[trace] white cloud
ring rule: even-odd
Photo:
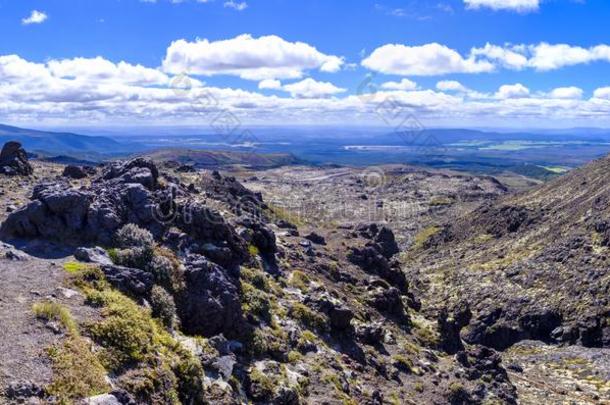
[[[266,79],[259,82],[258,87],[260,89],[281,89],[282,86],[280,81],[279,80],[271,79]]]
[[[524,45],[512,45],[508,44],[503,46],[493,45],[488,43],[482,48],[473,48],[471,51],[471,56],[486,59],[496,64],[508,69],[519,70],[525,68],[532,68],[539,71],[548,71],[579,64],[585,64],[598,61],[610,62],[610,46],[606,45],[599,45],[587,48],[565,44],[550,44],[542,42],[538,44]]]
[[[610,100],[610,87],[601,87],[603,88],[599,88],[594,91],[594,98],[608,100]]]
[[[425,89],[407,90],[383,89],[366,97],[346,93],[336,85],[311,78],[284,85],[278,80],[263,81],[259,87],[275,87],[287,95],[269,95],[237,88],[221,88],[202,84],[194,80],[192,86],[172,86],[186,82],[185,78],[168,76],[170,84],[163,85],[165,73],[151,67],[111,62],[101,58],[77,58],[39,63],[29,61],[17,55],[0,56],[0,122],[46,125],[173,125],[177,124],[207,126],[220,114],[232,114],[246,129],[248,124],[314,123],[400,125],[406,117],[415,116],[426,125],[495,126],[537,125],[558,126],[593,125],[610,127],[610,87],[596,89],[591,99],[577,98],[578,89],[561,87],[547,93],[526,88],[524,84],[510,84],[501,87],[496,94],[480,94],[456,81],[441,81],[436,86],[439,90]]]
[[[311,78],[307,78],[303,80],[295,83],[282,86],[282,89],[290,93],[292,97],[307,98],[317,98],[324,97],[344,92],[347,90],[345,89],[337,87],[331,83],[317,81]]]
[[[391,81],[383,83],[381,86],[382,89],[397,90],[414,90],[418,87],[416,83],[406,78],[404,78],[399,82],[397,82]]]
[[[43,23],[48,17],[46,13],[37,10],[33,10],[30,15],[30,16],[21,20],[22,24],[26,25]]]
[[[569,87],[562,87],[553,89],[549,94],[549,98],[560,99],[578,99],[582,98],[583,94],[583,90],[577,87],[571,86]]]
[[[522,53],[526,50],[525,46],[506,46],[504,47],[487,43],[483,48],[472,48],[470,55],[473,57],[482,57],[497,65],[499,65],[505,68],[516,70],[520,70],[528,65],[528,58]]]
[[[499,89],[496,94],[496,98],[501,99],[526,98],[531,94],[529,89],[523,85],[519,83],[511,85],[502,85]]]
[[[224,2],[224,7],[227,8],[232,8],[238,11],[242,11],[246,9],[248,5],[245,1],[243,2],[238,2],[231,0]]]
[[[494,70],[494,65],[487,61],[477,61],[474,57],[464,58],[456,51],[438,43],[432,43],[420,46],[409,46],[398,44],[387,44],[376,49],[366,58],[362,61],[362,65],[371,70],[387,74],[428,76],[455,73],[474,73],[489,72]]]
[[[445,91],[451,91],[460,92],[464,93],[469,91],[469,89],[460,83],[460,82],[452,80],[447,80],[443,81],[439,81],[436,85],[437,90]]]
[[[141,65],[133,65],[122,61],[116,64],[100,57],[94,58],[79,58],[59,60],[52,60],[48,62],[48,66],[49,70],[53,76],[61,78],[70,78],[88,81],[88,82],[107,81],[118,82],[126,84],[155,85],[166,85],[170,82],[168,76],[156,69],[148,68]]]
[[[248,80],[281,79],[294,79],[303,77],[303,71],[317,69],[324,72],[337,72],[343,64],[343,59],[337,56],[323,54],[311,45],[301,42],[289,42],[275,35],[265,36],[255,38],[248,34],[244,34],[231,39],[211,42],[206,39],[189,42],[183,39],[172,42],[167,51],[163,64],[163,68],[166,72],[176,74],[186,72],[197,75],[215,75],[220,74],[235,75]]]
[[[538,10],[540,5],[541,0],[464,0],[466,7],[472,9],[489,8],[495,10],[509,10],[524,13]]]

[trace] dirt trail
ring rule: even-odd
[[[12,382],[30,381],[37,384],[44,384],[50,382],[51,372],[45,353],[46,348],[61,339],[61,335],[56,335],[41,322],[36,320],[32,312],[32,304],[48,298],[63,302],[71,300],[62,293],[62,286],[64,275],[62,260],[39,259],[31,256],[20,259],[7,259],[7,252],[12,251],[25,255],[19,251],[0,244],[0,393]]]

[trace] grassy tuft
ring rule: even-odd
[[[78,327],[69,310],[63,306],[61,304],[49,301],[39,303],[35,303],[32,308],[33,311],[37,318],[47,321],[55,321],[61,324],[70,335],[78,335]]]

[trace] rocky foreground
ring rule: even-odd
[[[330,169],[305,187],[294,179],[276,183],[275,170],[227,175],[209,171],[196,171],[140,158],[94,168],[72,167],[33,162],[31,172],[2,178],[2,208],[0,276],[0,381],[4,403],[182,404],[447,404],[501,404],[534,403],[546,398],[558,403],[596,403],[610,399],[606,391],[608,362],[602,349],[586,349],[582,346],[606,347],[604,323],[597,329],[602,336],[587,343],[577,321],[589,310],[598,312],[602,305],[588,300],[570,307],[554,306],[540,313],[511,299],[510,291],[496,295],[502,326],[481,325],[490,306],[478,298],[490,284],[479,272],[477,281],[463,276],[469,250],[461,243],[468,226],[485,227],[485,243],[515,239],[519,232],[546,220],[513,208],[506,218],[500,214],[511,191],[493,178],[396,168],[378,173]],[[399,206],[402,197],[412,209],[378,217],[339,216],[334,208],[342,193],[362,204]],[[598,224],[607,211],[597,211],[597,217],[581,222],[597,235],[587,263],[604,277],[605,232]],[[295,208],[295,192],[318,193],[323,215],[306,215],[309,211]],[[599,193],[591,202],[607,208],[603,182],[594,184]],[[560,287],[535,284],[544,300]],[[462,261],[459,267],[438,268],[448,260]],[[453,246],[447,256],[439,246]],[[481,202],[499,200],[486,209]],[[573,275],[586,268],[575,264]],[[458,277],[467,284],[451,284]],[[498,288],[505,279],[496,275]]]

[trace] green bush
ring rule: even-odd
[[[172,295],[167,292],[163,287],[156,285],[151,289],[150,302],[153,316],[159,319],[168,330],[173,330],[176,317],[176,306]]]
[[[141,228],[134,224],[130,223],[125,225],[116,232],[114,238],[115,244],[120,248],[140,248],[152,250],[154,243],[154,239],[151,233],[147,230]]]
[[[242,281],[241,284],[241,290],[242,310],[245,315],[250,317],[257,321],[264,321],[268,323],[271,322],[271,306],[268,294],[254,287],[252,284]]]
[[[312,310],[303,304],[297,302],[293,304],[290,308],[289,312],[289,316],[298,321],[307,328],[321,331],[325,331],[328,323],[326,317]]]

